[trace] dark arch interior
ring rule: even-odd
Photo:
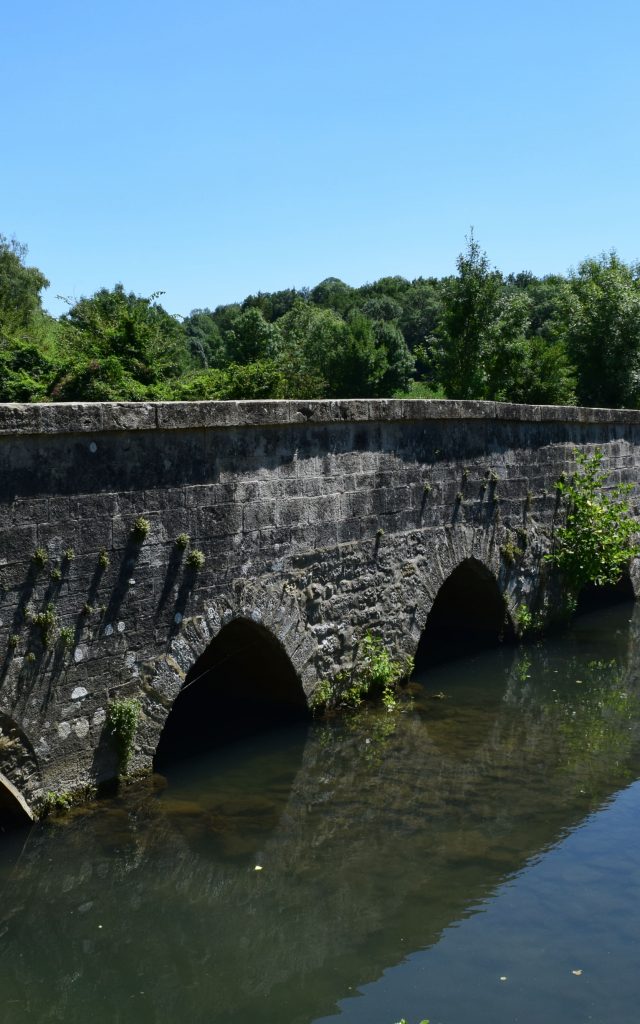
[[[577,614],[582,614],[610,607],[616,604],[635,600],[635,595],[629,574],[624,572],[616,584],[601,586],[589,584],[582,588],[578,597]]]
[[[155,764],[159,768],[172,760],[196,754],[279,725],[308,718],[308,710],[301,683],[282,645],[268,630],[248,619],[236,619],[226,625],[189,672],[165,724],[156,753]]]
[[[0,833],[10,828],[14,828],[18,826],[27,826],[31,824],[31,819],[18,799],[0,776]]]
[[[420,669],[495,646],[502,642],[514,639],[513,627],[507,615],[505,603],[494,578],[482,564],[473,559],[467,559],[456,568],[441,586],[428,618],[419,643],[416,655],[416,669]]]

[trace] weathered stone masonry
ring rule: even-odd
[[[149,769],[165,719],[188,671],[228,622],[242,617],[277,637],[309,696],[319,680],[351,664],[359,639],[368,629],[380,634],[397,654],[413,654],[441,584],[464,559],[476,559],[496,578],[510,612],[534,599],[556,509],[555,481],[574,466],[574,448],[602,448],[611,482],[637,481],[640,464],[640,414],[635,412],[434,401],[356,401],[38,405],[0,405],[0,730],[0,782],[9,783],[33,809],[47,790],[61,792],[113,776],[118,766],[104,729],[107,701],[116,694],[139,697],[144,710],[134,761],[136,770]],[[201,572],[190,571],[175,539],[184,532],[207,557]],[[151,530],[142,543],[131,537],[136,517],[148,518]],[[49,609],[52,637],[66,630],[49,648],[38,614]],[[509,545],[525,552],[514,560],[504,556]],[[44,566],[33,559],[38,548],[48,553]]]

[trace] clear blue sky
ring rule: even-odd
[[[56,293],[78,297],[119,281],[141,295],[164,289],[163,303],[173,314],[240,299],[251,292],[312,284],[332,275],[356,285],[391,273],[412,277],[451,273],[471,224],[493,264],[505,271],[564,272],[585,257],[614,247],[625,260],[640,258],[640,5],[637,0],[541,0],[536,1],[332,0],[81,0],[3,4],[0,63],[3,102],[0,141],[0,232],[29,244],[29,260],[52,280],[44,304],[57,313]]]

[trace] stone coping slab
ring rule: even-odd
[[[350,423],[493,420],[528,423],[543,423],[640,425],[640,410],[531,405],[491,402],[430,399],[350,399],[305,401],[293,400],[162,402],[136,402],[0,404],[0,435],[39,435],[162,430],[166,431],[239,427]]]

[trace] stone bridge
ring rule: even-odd
[[[37,815],[46,793],[67,793],[114,779],[119,768],[106,721],[109,700],[135,696],[143,707],[131,768],[149,772],[156,759],[185,743],[212,743],[254,719],[303,713],[319,682],[352,665],[361,639],[368,631],[380,636],[395,655],[430,658],[509,635],[520,608],[538,606],[551,585],[545,562],[558,509],[555,481],[575,467],[575,450],[602,450],[610,482],[637,481],[640,464],[640,412],[444,401],[310,401],[0,405],[0,804],[24,814]],[[627,585],[632,595],[638,571],[634,564]]]

